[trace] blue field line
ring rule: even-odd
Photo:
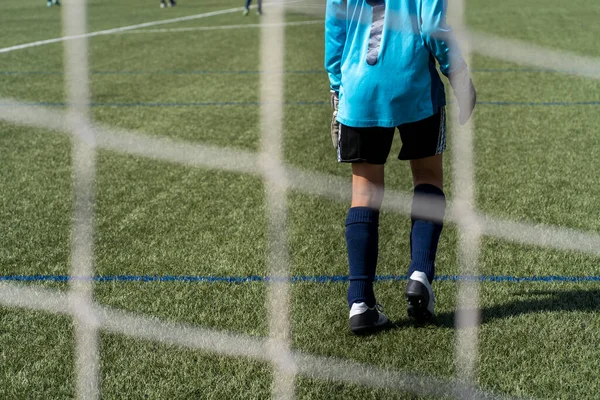
[[[226,101],[222,102],[134,102],[130,103],[106,102],[91,102],[89,107],[100,107],[129,108],[144,107],[148,108],[157,107],[200,107],[223,106],[259,106],[264,104],[258,101],[243,102],[235,101]],[[547,102],[529,102],[507,101],[478,101],[477,104],[483,106],[518,106],[541,107],[594,106],[600,106],[600,101],[586,101],[564,102],[557,101]],[[286,101],[284,105],[301,106],[319,106],[330,105],[330,101]],[[32,106],[55,107],[66,107],[69,105],[64,102],[22,102],[21,105]],[[12,103],[4,103],[0,102],[0,107],[11,107]]]
[[[123,70],[119,71],[115,70],[89,70],[90,74],[95,75],[257,75],[265,73],[271,73],[275,71],[248,70],[128,70]],[[539,68],[480,68],[471,70],[476,73],[507,73],[522,72],[527,73],[531,72],[554,73],[574,73],[579,72],[574,70],[558,70]],[[64,71],[0,71],[0,75],[63,75]],[[308,70],[283,70],[284,74],[298,75],[307,74],[326,74],[325,69],[310,69]]]
[[[172,282],[237,283],[282,281],[282,278],[255,275],[247,276],[197,276],[175,275],[102,275],[93,277],[93,281],[98,282]],[[480,275],[475,276],[463,275],[440,275],[435,278],[436,281],[447,282],[469,281],[490,282],[511,282],[515,283],[530,282],[600,282],[600,276],[565,276],[559,275],[537,276]],[[0,275],[0,281],[37,282],[67,282],[73,280],[90,280],[83,278],[72,278],[68,275]],[[308,282],[315,283],[333,283],[346,282],[350,279],[345,275],[301,275],[291,277],[286,280],[292,283]],[[406,281],[407,275],[377,275],[374,280],[381,282]]]
[[[550,102],[525,102],[503,101],[477,101],[477,105],[483,105],[506,106],[531,106],[535,107],[544,106],[596,106],[600,105],[600,101],[587,101],[565,102],[556,101]]]

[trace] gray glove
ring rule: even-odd
[[[340,128],[340,124],[337,120],[338,106],[339,102],[338,93],[331,89],[331,105],[333,109],[333,114],[331,122],[331,137],[334,149],[337,149],[338,145],[338,140]]]
[[[462,126],[468,121],[475,107],[476,101],[476,91],[473,85],[466,63],[464,66],[449,74],[449,79],[459,106],[459,122]]]

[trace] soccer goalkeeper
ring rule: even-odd
[[[385,326],[389,321],[377,305],[373,287],[378,255],[378,235],[379,213],[384,191],[384,166],[390,151],[395,129],[399,129],[402,145],[398,158],[410,161],[414,187],[411,215],[412,225],[410,235],[411,262],[408,268],[408,281],[405,292],[409,316],[421,320],[434,315],[434,297],[431,284],[435,273],[435,260],[445,212],[442,154],[446,146],[446,123],[444,86],[436,69],[436,59],[442,73],[450,79],[460,110],[459,120],[462,125],[471,117],[477,95],[451,29],[446,22],[446,0],[327,0],[325,28],[325,66],[329,76],[334,115],[330,127],[339,162],[352,163],[352,202],[345,221],[350,281],[347,296],[350,313],[350,330],[358,334]]]

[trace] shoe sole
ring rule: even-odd
[[[371,313],[368,311],[362,314],[356,315],[350,318],[350,330],[356,335],[361,335],[373,332],[384,328],[390,323],[386,316],[385,319],[382,323],[379,323],[380,316],[379,312]]]
[[[425,285],[418,281],[410,280],[406,289],[407,310],[408,316],[420,321],[429,319],[434,315],[428,310],[429,300],[429,293]]]
[[[375,325],[368,325],[351,327],[351,331],[354,335],[358,336],[365,335],[376,332],[382,330],[383,330],[389,326],[389,321],[384,322],[386,323]]]

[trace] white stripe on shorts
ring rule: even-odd
[[[438,142],[435,154],[437,155],[442,153],[446,147],[446,114],[445,107],[440,107],[440,123],[438,137]]]
[[[337,161],[340,162],[341,162],[341,144],[342,128],[343,126],[344,125],[340,124],[338,133],[337,142]]]

